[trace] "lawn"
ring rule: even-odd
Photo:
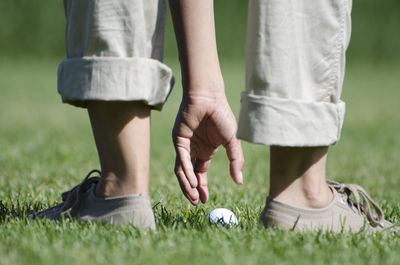
[[[58,59],[38,59],[14,60],[1,59],[0,67],[0,264],[194,264],[400,264],[400,243],[398,235],[379,234],[371,235],[356,234],[304,233],[258,230],[257,220],[268,191],[268,151],[266,147],[243,143],[246,165],[244,170],[245,184],[239,187],[230,180],[224,152],[220,151],[212,163],[209,175],[210,199],[207,204],[191,208],[180,192],[179,186],[173,173],[174,152],[170,137],[173,122],[181,97],[178,73],[177,84],[162,112],[152,112],[151,183],[151,194],[158,226],[158,232],[143,233],[130,226],[115,227],[111,225],[83,224],[75,222],[28,221],[25,215],[55,204],[60,198],[60,193],[77,184],[92,168],[98,168],[98,162],[86,111],[62,104],[56,91],[56,75]],[[359,63],[349,64],[345,83],[343,99],[347,104],[347,112],[341,142],[330,150],[328,166],[328,177],[335,180],[361,184],[382,207],[388,219],[398,223],[400,216],[400,137],[400,95],[399,82],[400,64],[380,65]],[[244,84],[243,61],[223,61],[222,63],[228,97],[236,116],[239,111],[239,94]],[[210,226],[205,219],[207,213],[218,206],[232,209],[239,218],[239,226],[230,229]],[[177,61],[170,61],[174,71],[178,72]]]

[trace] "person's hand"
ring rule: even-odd
[[[225,97],[223,80],[219,64],[215,35],[213,0],[169,0],[179,52],[179,57],[181,65],[183,97],[173,130],[173,137],[176,153],[175,173],[179,181],[182,191],[193,205],[197,205],[201,199],[204,204],[208,199],[207,172],[212,158],[221,144],[225,147],[230,163],[230,173],[234,181],[239,184],[243,182],[241,172],[244,162],[243,155],[240,143],[236,136],[237,125],[233,114]]]
[[[197,205],[200,201],[204,203],[208,200],[207,171],[210,165],[212,158],[220,145],[224,146],[228,157],[230,161],[230,174],[233,180],[238,184],[242,184],[243,180],[242,171],[244,160],[240,142],[236,137],[236,133],[237,127],[235,118],[223,92],[218,96],[214,95],[210,96],[184,96],[177,115],[172,135],[176,153],[175,173],[184,194],[193,205]]]

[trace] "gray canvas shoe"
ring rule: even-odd
[[[269,197],[267,198],[266,205],[260,216],[260,226],[267,228],[278,226],[278,228],[299,231],[329,231],[337,233],[342,232],[357,232],[362,231],[369,232],[373,232],[381,230],[385,228],[389,229],[394,225],[385,220],[381,209],[369,196],[362,187],[354,184],[341,184],[332,181],[328,181],[328,185],[333,192],[333,200],[329,205],[323,208],[316,209],[296,207],[280,202]],[[372,213],[371,205],[374,210]]]
[[[53,207],[29,216],[29,218],[37,218],[41,219],[46,218],[54,220],[58,220],[62,218],[76,218],[83,221],[93,221],[108,222],[116,224],[122,224],[131,223],[138,228],[156,230],[155,222],[151,204],[150,197],[143,195],[134,195],[106,198],[100,198],[95,196],[95,188],[100,179],[100,176],[90,177],[94,172],[101,176],[101,172],[97,170],[92,170],[81,183],[69,191],[62,193],[62,202]]]

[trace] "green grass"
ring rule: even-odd
[[[73,222],[27,221],[26,214],[53,205],[59,200],[60,192],[76,184],[93,168],[99,168],[86,111],[61,104],[56,91],[56,76],[57,60],[24,60],[15,61],[3,59],[0,65],[0,264],[136,264],[354,264],[398,264],[400,257],[400,243],[398,235],[374,235],[350,234],[274,232],[257,229],[257,222],[268,188],[268,148],[243,143],[246,161],[244,173],[245,183],[242,187],[235,186],[229,178],[228,165],[223,152],[219,152],[212,164],[209,175],[210,203],[191,208],[181,194],[173,173],[174,152],[170,137],[171,128],[180,100],[180,86],[177,85],[162,112],[152,112],[152,133],[151,194],[158,225],[158,232],[145,234],[130,226],[116,227],[111,225],[83,224]],[[399,77],[400,65],[371,65],[358,63],[348,67],[343,97],[347,104],[347,112],[341,142],[330,150],[328,172],[330,178],[340,181],[360,183],[383,208],[389,220],[397,222],[400,216],[399,192],[400,184],[400,103]],[[236,115],[239,110],[239,94],[243,87],[243,61],[223,61],[223,68],[228,96]],[[239,218],[240,226],[231,229],[209,226],[205,219],[207,213],[215,207],[226,207],[232,209]],[[177,63],[172,61],[173,71],[178,72]]]

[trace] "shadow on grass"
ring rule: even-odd
[[[164,205],[160,202],[158,202],[153,205],[153,210],[156,220],[158,230],[190,230],[203,231],[212,227],[224,227],[229,230],[230,228],[227,224],[226,226],[219,224],[210,224],[207,219],[207,213],[204,208],[196,207],[187,208],[180,211],[174,207]],[[11,220],[26,220],[29,214],[33,214],[52,206],[42,202],[38,202],[18,200],[14,202],[0,200],[0,224],[9,222]],[[258,220],[260,209],[251,210],[247,207],[237,208],[234,210],[239,220],[239,224],[231,228],[245,230],[252,230],[257,228]],[[386,202],[382,202],[382,208],[385,213],[385,219],[395,224],[399,224],[400,214],[400,204],[390,205]]]
[[[200,230],[204,229],[205,225],[209,225],[206,219],[207,214],[204,209],[200,208],[188,208],[183,211],[178,211],[175,209],[170,209],[166,206],[159,202],[153,206],[153,210],[157,223],[157,227],[163,229],[163,228],[167,229],[177,229],[178,227],[182,228],[182,227],[195,229]]]
[[[216,224],[210,225],[206,218],[208,213],[206,212],[204,208],[198,207],[187,208],[180,211],[178,208],[163,205],[160,201],[153,205],[153,209],[157,224],[158,230],[175,230],[179,229],[192,230],[202,230],[215,226],[221,227],[221,224],[215,225]],[[39,201],[33,201],[28,199],[26,200],[18,200],[14,201],[6,200],[0,200],[0,223],[6,223],[12,220],[26,220],[30,214],[33,214],[53,206]],[[247,229],[253,227],[257,222],[258,212],[249,211],[248,208],[241,209],[240,207],[234,210],[237,214],[239,219],[239,225],[235,228]]]
[[[184,228],[184,229],[201,231],[209,228],[210,226],[214,227],[237,228],[245,230],[256,228],[258,223],[259,209],[250,210],[247,206],[234,209],[235,212],[239,220],[239,224],[231,227],[229,225],[215,224],[210,224],[207,218],[208,212],[206,212],[204,208],[198,207],[191,207],[180,211],[177,209],[163,205],[160,201],[153,206],[153,210],[157,223],[158,229],[172,229],[172,230]]]

